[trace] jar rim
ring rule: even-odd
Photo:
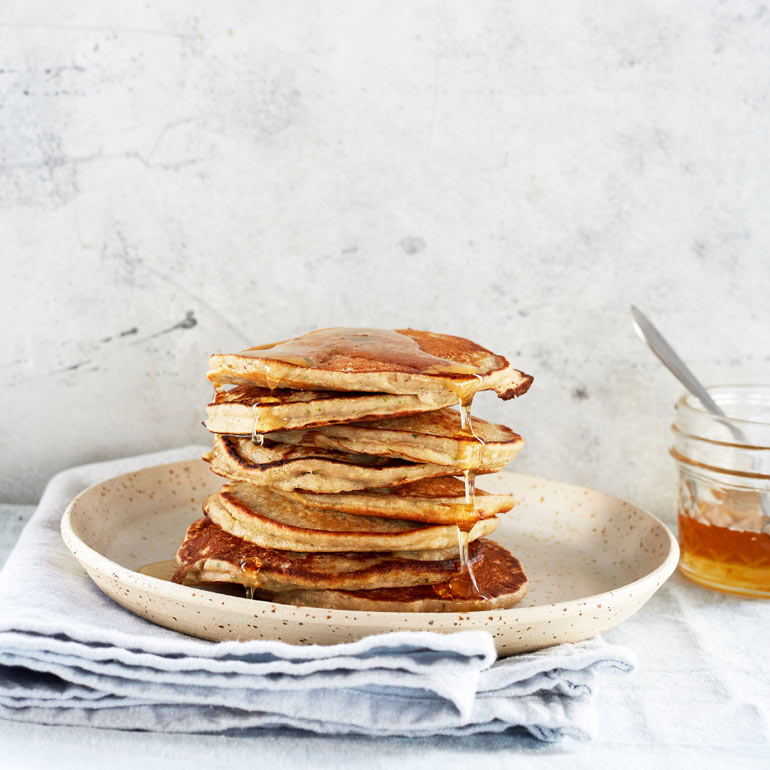
[[[675,405],[677,410],[685,410],[694,414],[719,419],[720,422],[741,425],[770,428],[770,421],[755,420],[726,416],[722,417],[715,414],[703,406],[698,398],[686,390],[680,397]],[[706,391],[713,395],[717,394],[721,391],[735,391],[742,392],[757,391],[766,394],[768,407],[770,404],[770,384],[755,384],[711,385],[706,387]]]

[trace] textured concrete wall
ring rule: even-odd
[[[155,3],[5,1],[0,12],[0,222],[2,373],[0,500],[34,501],[51,473],[72,464],[206,439],[200,421],[209,391],[204,375],[207,356],[329,325],[406,326],[458,333],[507,355],[537,379],[529,395],[513,404],[479,397],[478,414],[513,425],[528,441],[516,468],[614,491],[669,517],[672,510],[674,472],[667,451],[673,404],[680,388],[633,335],[628,303],[644,307],[707,382],[770,381],[770,220],[766,213],[770,174],[770,12],[756,2],[428,2],[173,2]]]

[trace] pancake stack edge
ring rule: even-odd
[[[377,348],[377,330],[339,330],[328,340],[311,335],[231,356],[212,356],[210,377],[217,387],[204,424],[214,434],[213,447],[203,457],[227,483],[204,503],[204,517],[191,524],[177,553],[177,583],[241,583],[251,597],[287,604],[382,611],[467,611],[510,607],[526,593],[528,581],[520,562],[501,546],[485,537],[497,528],[497,516],[511,510],[515,502],[511,496],[474,490],[474,477],[499,471],[519,452],[523,439],[508,428],[465,415],[477,383],[507,398],[525,391],[533,379],[511,368],[505,360],[464,339],[418,332],[389,332],[381,348]],[[420,349],[407,361],[394,334]],[[218,380],[218,369],[226,358],[227,375]],[[310,350],[302,359],[296,350]],[[388,391],[364,390],[384,386]]]

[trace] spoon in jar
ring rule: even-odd
[[[688,391],[698,398],[706,409],[719,417],[725,418],[723,422],[736,440],[746,444],[746,438],[742,431],[730,421],[726,414],[719,406],[666,340],[644,314],[635,306],[631,304],[631,311],[634,329],[640,338],[645,341],[652,351],[659,359],[685,387]],[[763,520],[763,531],[770,532],[770,496],[766,493],[760,493],[759,497]]]

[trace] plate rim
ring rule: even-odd
[[[679,546],[676,538],[670,529],[661,519],[645,509],[609,493],[575,484],[504,469],[500,473],[516,477],[523,483],[546,483],[603,496],[622,503],[646,517],[663,530],[668,539],[668,550],[660,564],[652,571],[633,581],[604,592],[559,602],[523,607],[515,606],[505,609],[493,609],[466,611],[420,612],[349,610],[298,606],[236,596],[226,596],[226,600],[232,600],[254,608],[255,604],[281,608],[289,613],[305,610],[323,610],[332,617],[327,621],[330,626],[337,620],[364,625],[387,623],[387,618],[422,617],[434,621],[430,626],[436,631],[436,620],[450,621],[458,615],[467,616],[469,620],[493,613],[503,619],[517,615],[516,620],[530,619],[535,622],[546,620],[551,616],[564,617],[565,609],[581,607],[623,594],[634,594],[632,589],[653,584],[660,578],[652,592],[665,583],[676,568],[679,558]],[[113,574],[117,578],[153,593],[161,589],[172,597],[187,601],[195,601],[199,598],[189,593],[194,587],[181,585],[137,572],[110,559],[86,543],[75,531],[72,521],[73,512],[82,498],[96,488],[139,473],[184,464],[196,464],[204,461],[192,459],[150,465],[96,482],[80,492],[68,505],[61,518],[60,530],[64,543],[83,569],[88,573],[88,567]],[[81,558],[84,552],[87,559]]]

